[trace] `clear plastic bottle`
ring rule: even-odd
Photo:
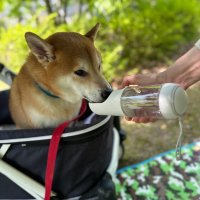
[[[184,89],[178,85],[173,83],[167,83],[162,85],[140,86],[129,86],[121,90],[116,90],[111,93],[107,100],[102,103],[91,103],[89,104],[92,111],[97,114],[102,115],[127,116],[128,117],[151,117],[161,119],[159,118],[171,119],[175,119],[181,117],[185,113],[187,106],[187,95]]]
[[[156,86],[146,86],[142,87],[136,86],[130,86],[125,89],[122,94],[121,99],[121,107],[126,117],[142,117],[149,116],[153,117],[158,118],[162,117],[161,113],[159,109],[159,96],[160,86],[158,85]]]

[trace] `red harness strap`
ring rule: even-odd
[[[48,153],[47,164],[46,168],[45,183],[45,200],[50,200],[52,185],[54,173],[55,167],[56,158],[60,140],[61,136],[63,133],[65,128],[72,122],[78,119],[85,113],[87,106],[87,102],[84,100],[83,99],[80,113],[77,117],[76,117],[58,126],[54,131],[51,139],[50,142]]]

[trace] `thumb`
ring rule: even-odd
[[[157,80],[156,78],[156,74],[139,74],[135,75],[127,76],[123,79],[121,86],[120,84],[120,88],[124,88],[125,86],[134,85],[142,85],[140,86],[149,85],[155,84],[157,83],[156,80]]]
[[[120,86],[120,88],[124,88],[125,86],[134,85],[144,85],[145,81],[146,83],[145,79],[148,77],[145,78],[145,75],[139,74],[135,75],[132,75],[124,77]]]

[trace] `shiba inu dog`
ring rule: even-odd
[[[101,55],[94,45],[94,41],[99,28],[99,24],[96,24],[89,32],[84,35],[74,32],[60,32],[53,34],[46,39],[42,39],[36,34],[29,32],[25,33],[25,37],[28,45],[31,51],[20,71],[13,83],[11,88],[9,104],[11,114],[14,121],[18,127],[23,128],[53,127],[76,116],[79,112],[83,98],[84,98],[91,102],[103,102],[111,92],[111,87],[102,74],[101,59]]]

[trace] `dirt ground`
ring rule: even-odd
[[[127,132],[127,137],[124,143],[125,149],[125,153],[123,158],[120,162],[120,167],[137,163],[144,160],[163,152],[173,149],[175,149],[177,141],[179,134],[179,124],[177,120],[160,120],[153,123],[143,124],[137,124],[133,122],[129,122],[121,118],[121,122],[123,129]],[[200,85],[196,85],[189,89],[187,91],[189,102],[187,111],[183,118],[183,136],[182,145],[187,144],[196,141],[200,140],[200,108],[199,104],[200,94]]]

